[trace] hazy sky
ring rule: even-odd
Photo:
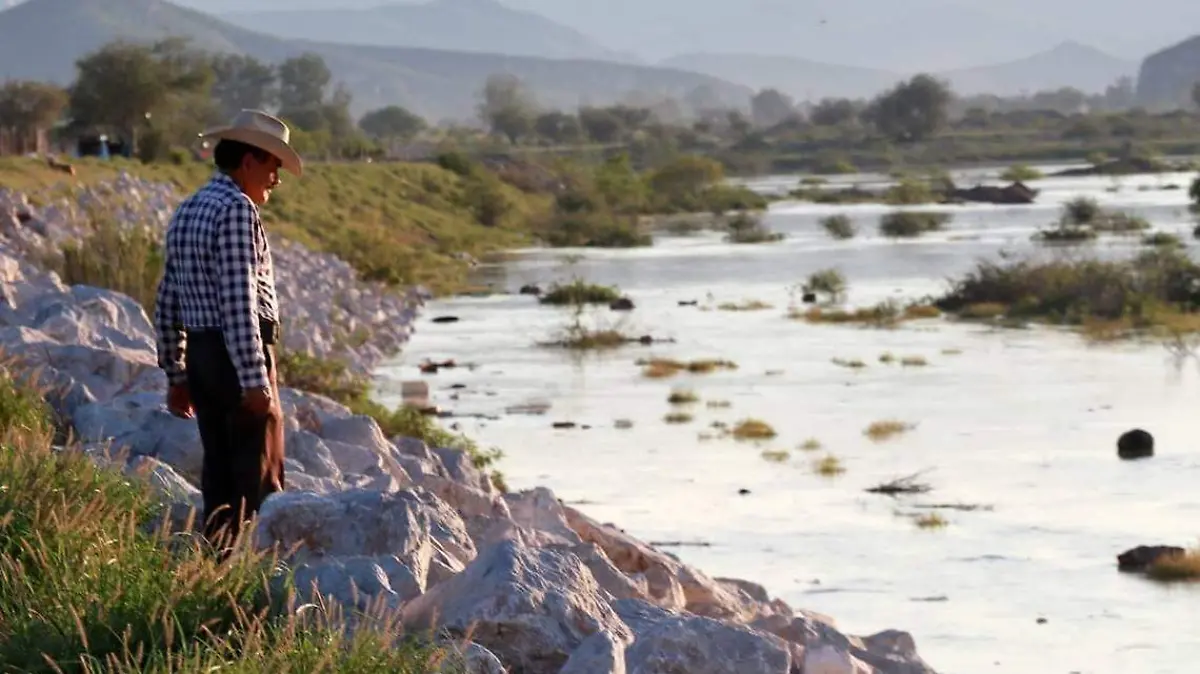
[[[1077,40],[1126,59],[1139,60],[1150,52],[1200,32],[1200,3],[1190,0],[902,0],[500,0],[506,6],[536,12],[583,31],[606,46],[656,60],[683,52],[702,51],[749,52],[786,55],[869,67],[899,69],[948,69],[1015,59],[1067,40]],[[383,0],[176,0],[182,4],[209,11],[273,9],[370,7],[388,3]],[[459,4],[486,3],[497,0],[437,0]]]

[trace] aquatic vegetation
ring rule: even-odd
[[[952,214],[939,212],[901,211],[896,211],[882,215],[879,225],[879,231],[881,235],[891,238],[914,238],[926,233],[941,230],[952,218]]]
[[[816,451],[822,448],[822,444],[817,438],[809,438],[799,445],[799,448],[804,451]]]
[[[668,403],[675,405],[691,404],[698,402],[699,398],[695,392],[689,389],[675,389],[668,395]]]
[[[912,424],[896,420],[881,420],[872,423],[864,430],[864,434],[872,440],[876,442],[881,442],[889,440],[899,435],[907,432],[916,427]]]
[[[731,433],[734,438],[740,440],[766,440],[771,439],[777,436],[777,432],[769,424],[764,421],[750,418],[739,421],[733,428]]]
[[[664,421],[669,424],[684,424],[692,422],[694,418],[692,414],[680,412],[673,412],[664,416]]]
[[[815,473],[824,477],[832,477],[844,474],[846,470],[840,459],[833,455],[827,455],[819,459],[813,461],[812,468]]]

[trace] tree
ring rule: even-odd
[[[612,108],[592,107],[581,107],[578,114],[581,125],[587,136],[597,143],[613,143],[620,139],[625,129],[623,120]]]
[[[47,83],[31,81],[9,81],[0,88],[0,129],[11,129],[19,135],[30,134],[49,127],[59,119],[68,102],[68,93],[62,89]]]
[[[299,56],[291,58],[280,64],[278,69],[279,87],[279,113],[305,131],[316,131],[325,128],[325,115],[322,107],[325,102],[326,91],[332,80],[332,75],[323,58],[318,54],[307,52]]]
[[[532,95],[517,77],[509,74],[493,74],[487,78],[482,93],[482,101],[479,109],[480,117],[493,133],[503,134],[513,144],[532,131],[536,109],[536,103]]]
[[[653,172],[650,178],[650,186],[656,192],[674,198],[698,193],[707,187],[720,181],[724,176],[723,167],[718,161],[697,155],[683,155]]]
[[[533,126],[535,133],[539,136],[555,144],[568,144],[577,143],[583,139],[583,130],[578,116],[569,114],[559,111],[550,111],[537,116]]]
[[[211,116],[211,103],[208,97],[213,75],[210,65],[198,52],[189,49],[185,40],[167,39],[148,46],[119,41],[108,44],[76,61],[77,77],[69,92],[70,112],[76,123],[110,129],[129,141],[133,152],[138,152],[138,136],[152,131],[159,136],[177,136],[184,124],[193,125]]]
[[[770,88],[760,91],[751,98],[751,118],[754,124],[760,127],[769,127],[777,125],[795,114],[795,104],[791,98],[776,89]]]
[[[427,125],[423,118],[400,106],[392,105],[366,113],[358,122],[359,128],[369,135],[377,139],[389,139],[408,140],[415,136],[425,129]]]
[[[274,66],[263,63],[252,57],[243,55],[227,54],[214,57],[212,64],[214,75],[212,96],[223,119],[231,118],[243,109],[257,109],[264,110],[275,107],[279,101],[279,87],[278,74]]]
[[[809,118],[813,124],[820,126],[838,126],[849,123],[855,119],[858,113],[857,107],[853,101],[843,98],[826,98],[818,102],[810,112]]]
[[[927,74],[918,74],[906,82],[902,82],[875,99],[864,113],[865,119],[873,124],[879,132],[896,142],[913,142],[929,138],[945,125],[948,119],[948,109],[951,98],[951,92],[945,83]]]

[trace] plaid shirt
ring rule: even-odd
[[[267,387],[269,382],[259,320],[278,321],[277,302],[271,254],[258,209],[229,176],[218,173],[201,189],[180,204],[167,228],[165,273],[158,286],[155,313],[158,362],[172,384],[186,382],[186,335],[189,330],[221,330],[241,387]]]

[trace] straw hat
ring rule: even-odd
[[[303,169],[301,157],[289,145],[290,130],[282,120],[259,110],[244,109],[237,114],[229,125],[208,130],[201,134],[201,138],[215,140],[225,139],[241,142],[269,153],[280,160],[282,168],[299,177]]]

